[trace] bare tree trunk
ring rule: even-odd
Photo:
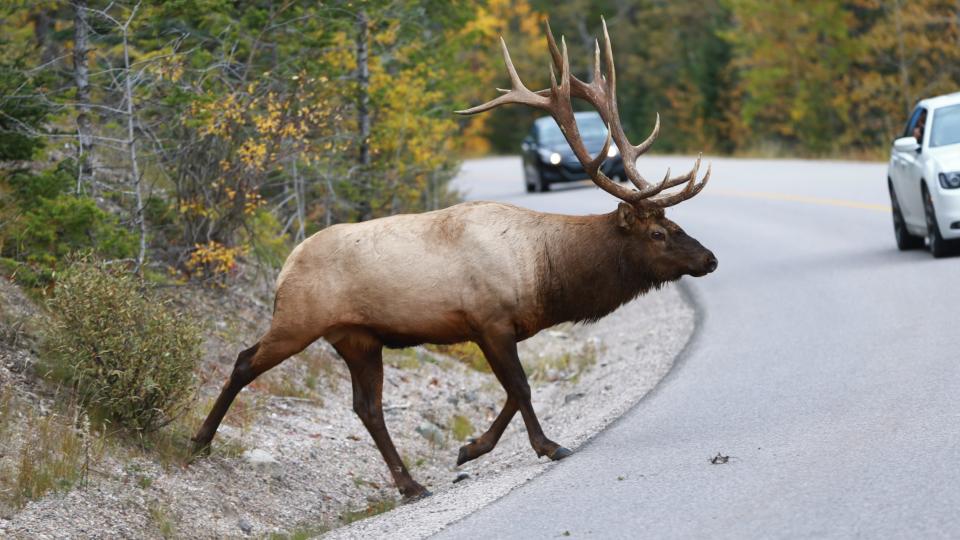
[[[87,0],[73,0],[72,4],[74,11],[74,49],[73,53],[74,77],[76,88],[77,115],[76,119],[78,139],[78,173],[76,189],[77,195],[81,193],[85,184],[93,188],[93,147],[92,128],[90,114],[90,97],[89,70],[87,62],[88,43]]]
[[[359,10],[356,21],[356,53],[358,92],[357,99],[357,106],[359,138],[359,152],[358,159],[362,177],[361,181],[365,182],[371,160],[369,143],[371,128],[371,121],[369,107],[369,49],[368,45],[369,35],[369,20],[365,10]],[[370,202],[366,197],[361,200],[359,207],[361,221],[372,219],[372,211]]]
[[[147,229],[144,217],[144,205],[142,183],[142,177],[138,165],[135,132],[135,115],[133,101],[133,88],[132,73],[130,68],[128,34],[130,24],[134,18],[139,4],[137,4],[125,24],[121,27],[124,62],[125,94],[127,125],[127,144],[129,152],[130,166],[136,201],[136,207],[134,216],[139,232],[139,248],[136,260],[135,272],[140,273],[146,256],[146,245]]]

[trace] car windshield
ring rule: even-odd
[[[943,146],[960,143],[960,104],[942,108],[935,111],[930,139],[930,146],[933,147]]]
[[[577,126],[583,140],[606,138],[606,127],[601,118],[598,116],[576,117]],[[552,145],[564,143],[565,139],[556,122],[543,123],[540,127],[540,143],[546,145]]]

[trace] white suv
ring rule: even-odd
[[[892,206],[895,237],[900,250],[923,248],[925,236],[933,257],[941,257],[960,249],[960,92],[920,101],[911,115],[902,136],[894,141],[888,171],[888,184]]]

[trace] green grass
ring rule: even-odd
[[[363,509],[354,511],[346,511],[341,514],[340,518],[340,522],[345,525],[383,513],[387,512],[396,507],[398,503],[396,499],[390,498],[383,498],[369,501],[367,507]]]
[[[476,431],[469,419],[461,415],[454,415],[450,421],[450,430],[454,438],[459,441],[467,440]]]

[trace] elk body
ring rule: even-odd
[[[515,414],[520,412],[536,455],[558,460],[572,453],[545,436],[530,402],[530,389],[517,354],[516,343],[562,321],[595,321],[643,292],[686,275],[703,276],[718,266],[713,254],[664,216],[664,208],[690,198],[702,189],[710,175],[696,182],[697,168],[685,175],[650,184],[637,173],[634,160],[650,146],[660,125],[642,145],[631,146],[620,127],[614,92],[615,76],[605,23],[606,75],[600,74],[600,48],[597,44],[594,82],[586,84],[570,74],[566,45],[558,48],[547,25],[549,47],[562,82],[553,81],[550,89],[531,93],[519,80],[504,44],[500,42],[514,89],[492,101],[462,113],[478,113],[506,103],[523,103],[548,111],[555,118],[585,169],[597,185],[623,201],[609,214],[582,217],[540,213],[505,204],[486,202],[465,203],[430,213],[394,216],[357,224],[336,225],[311,236],[294,249],[279,275],[272,326],[256,345],[240,353],[230,378],[194,439],[196,451],[206,450],[234,397],[255,378],[322,337],[329,341],[344,359],[352,375],[354,410],[370,433],[387,464],[400,492],[409,499],[429,493],[407,471],[387,432],[382,411],[382,348],[473,341],[480,347],[507,395],[504,407],[487,432],[459,449],[458,465],[491,451]],[[608,149],[591,158],[580,140],[570,102],[571,95],[591,103],[609,125],[608,146],[612,137],[623,155],[626,172],[636,189],[629,189],[608,179],[599,169]],[[665,196],[661,191],[686,183],[684,190]]]

